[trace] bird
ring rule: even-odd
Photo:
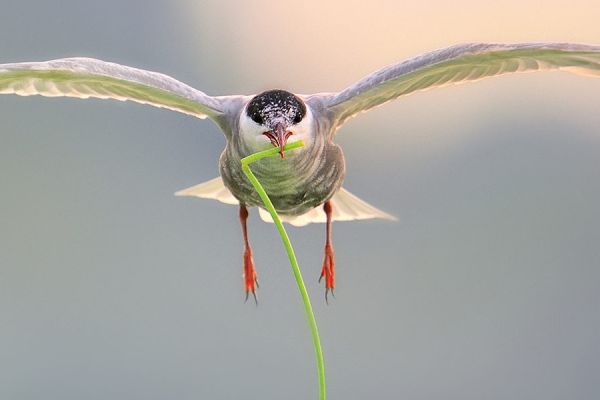
[[[248,208],[257,207],[261,218],[268,222],[272,221],[261,200],[242,171],[240,159],[258,151],[274,147],[279,148],[279,157],[265,158],[253,164],[252,168],[284,222],[298,226],[319,222],[326,224],[324,255],[319,281],[325,279],[325,299],[335,288],[335,256],[332,240],[332,222],[376,218],[394,220],[393,216],[363,201],[342,187],[346,169],[342,149],[334,141],[338,130],[352,117],[400,97],[416,92],[512,73],[559,70],[600,78],[600,45],[561,43],[522,43],[516,44],[468,43],[435,50],[382,68],[340,91],[311,94],[295,94],[283,89],[268,90],[254,95],[211,96],[163,74],[90,58],[65,58],[48,61],[0,64],[0,93],[9,93],[25,96],[33,95],[126,100],[168,109],[203,119],[209,118],[221,129],[226,139],[226,145],[219,159],[219,177],[177,192],[176,195],[213,199],[228,204],[237,204],[243,239],[243,281],[246,298],[251,294],[255,300],[258,281],[247,225]],[[300,140],[305,146],[285,154],[284,145]]]

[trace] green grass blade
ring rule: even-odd
[[[270,199],[262,186],[249,167],[250,164],[263,158],[279,155],[280,148],[274,148],[256,153],[242,159],[242,169],[256,190],[273,220],[276,226],[288,256],[292,269],[303,303],[311,332],[317,365],[319,384],[319,400],[326,400],[326,388],[325,373],[323,357],[317,325],[310,301],[294,252],[292,245],[279,217]],[[285,152],[305,145],[302,141],[297,141],[283,147]]]

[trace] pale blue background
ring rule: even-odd
[[[331,399],[593,399],[600,393],[600,245],[600,81],[560,73],[502,77],[475,84],[414,95],[350,121],[338,137],[348,161],[347,189],[400,218],[398,223],[373,221],[333,225],[338,274],[336,299],[327,307],[318,281],[325,229],[322,225],[290,230],[321,329]],[[172,192],[214,177],[224,139],[213,123],[132,103],[0,96],[0,399],[316,399],[316,376],[310,338],[290,270],[275,230],[252,215],[250,229],[261,286],[259,307],[243,303],[241,241],[236,208],[214,202],[172,197]],[[28,61],[80,55],[95,57],[167,73],[210,94],[255,93],[275,86],[302,93],[339,90],[378,67],[435,48],[465,41],[569,40],[600,43],[596,2],[549,3],[544,7],[511,2],[496,10],[461,2],[449,8],[435,2],[402,6],[395,2],[340,2],[333,4],[206,2],[85,2],[72,0],[59,3],[25,1],[5,3],[0,31],[0,62]]]

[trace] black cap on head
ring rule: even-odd
[[[297,124],[303,119],[306,113],[306,107],[303,101],[292,93],[282,90],[268,90],[256,96],[251,100],[246,109],[247,115],[255,122],[262,125],[264,124],[269,125],[271,121],[280,118],[284,118],[289,125]]]

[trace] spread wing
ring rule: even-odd
[[[600,77],[600,46],[564,43],[529,43],[509,45],[503,44],[484,44],[480,43],[459,45],[431,52],[379,70],[339,93],[324,95],[324,105],[332,111],[337,124],[341,124],[348,118],[360,112],[368,110],[400,96],[427,89],[482,79],[487,77],[516,72],[524,72],[548,70],[559,70]]]
[[[169,109],[202,118],[218,116],[225,111],[227,97],[211,97],[166,75],[88,58],[66,58],[44,62],[33,62],[6,64],[0,64],[0,93],[12,93],[23,96],[38,95],[53,97],[63,96],[87,99],[91,97],[103,99],[127,100]]]

